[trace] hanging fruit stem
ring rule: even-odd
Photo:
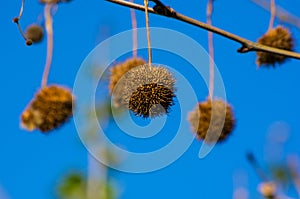
[[[148,64],[151,65],[152,63],[152,56],[151,41],[150,35],[149,22],[148,6],[148,0],[144,0],[145,11],[146,25],[147,36],[148,48]]]
[[[52,17],[51,12],[52,6],[55,4],[50,3],[46,3],[45,6],[44,11],[45,23],[45,27],[47,35],[47,50],[46,61],[43,74],[41,86],[44,87],[47,85],[48,78],[51,65],[52,61],[53,51],[53,36]]]

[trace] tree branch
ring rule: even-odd
[[[271,47],[256,43],[231,33],[223,30],[214,26],[198,21],[194,19],[181,14],[177,12],[171,8],[164,5],[158,0],[153,0],[156,4],[156,9],[148,8],[148,12],[151,13],[160,15],[176,19],[183,22],[190,24],[215,33],[229,39],[239,43],[243,46],[236,51],[240,53],[245,53],[251,51],[259,51],[273,53],[277,54],[296,59],[300,59],[300,54],[290,51],[280,49]],[[106,0],[106,1],[117,4],[127,7],[142,11],[145,11],[145,7],[142,5],[130,2],[123,0]]]

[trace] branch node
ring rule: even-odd
[[[242,48],[241,46],[237,51],[237,52],[242,53],[246,53],[250,51],[253,51],[254,49],[254,48],[246,44],[242,44]]]
[[[152,1],[156,4],[153,8],[153,9],[157,14],[169,17],[173,17],[177,15],[176,14],[175,10],[168,6],[165,6],[161,1],[157,0],[149,0]]]

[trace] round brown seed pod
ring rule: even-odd
[[[44,87],[38,91],[33,99],[25,110],[21,116],[21,126],[30,131],[35,130],[33,129],[38,129],[42,132],[48,132],[60,126],[68,120],[72,116],[72,112],[73,98],[72,93],[67,89],[57,85],[49,85],[51,86]]]
[[[256,41],[260,44],[286,50],[292,51],[294,46],[294,39],[293,39],[289,30],[281,26],[277,26],[277,27],[270,30],[260,38]],[[280,55],[279,55],[272,53],[260,52],[256,52],[257,56],[257,58],[256,62],[258,66],[267,66],[265,67],[271,66],[275,67],[276,63],[280,64],[284,62],[285,61],[287,57]]]
[[[27,40],[31,40],[33,43],[37,43],[41,41],[43,37],[44,32],[42,27],[40,25],[34,24],[32,24],[28,26],[26,30],[26,34]]]
[[[128,107],[136,116],[140,116],[144,118],[160,116],[170,112],[170,107],[174,104],[173,98],[177,96],[174,94],[175,90],[174,86],[175,82],[175,79],[171,73],[165,68],[158,66],[158,67],[151,65],[147,64],[135,67],[126,73],[116,86],[117,93],[120,97],[120,101],[123,107]]]
[[[134,57],[135,58],[130,58],[125,61],[114,66],[110,69],[110,76],[109,89],[111,96],[113,92],[115,92],[115,95],[113,96],[114,100],[114,105],[117,107],[119,107],[121,103],[120,104],[121,99],[119,98],[122,97],[118,94],[116,94],[120,91],[114,91],[116,85],[121,78],[122,78],[124,74],[133,68],[137,66],[143,65],[146,64],[146,61],[140,58]]]
[[[209,100],[199,103],[193,111],[189,113],[188,119],[191,125],[191,128],[194,133],[196,133],[198,139],[204,140],[208,143],[220,142],[226,139],[230,135],[233,130],[235,126],[235,121],[233,113],[231,106],[227,104],[221,100],[213,100],[207,99]]]

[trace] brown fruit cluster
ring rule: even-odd
[[[227,104],[221,100],[213,100],[207,99],[209,100],[199,103],[193,111],[189,113],[188,119],[191,125],[193,132],[197,134],[197,138],[204,140],[208,143],[220,142],[226,139],[230,135],[233,130],[235,126],[235,121],[233,113],[231,106]]]
[[[126,107],[133,111],[136,116],[140,116],[144,118],[152,117],[151,118],[163,115],[170,112],[170,107],[174,104],[173,99],[175,96],[174,91],[175,93],[174,83],[175,85],[175,79],[173,76],[166,68],[146,64],[134,68],[127,72],[124,76],[119,82],[116,87],[117,93],[114,93],[120,98],[120,102],[123,107]]]
[[[73,107],[73,97],[71,92],[67,89],[57,85],[50,85],[39,90],[36,94],[34,98],[30,103],[21,116],[21,126],[30,131],[37,129],[43,132],[48,132],[60,126],[68,120],[72,116],[73,110],[72,105]]]
[[[37,43],[41,41],[43,37],[44,33],[43,29],[40,25],[34,24],[27,26],[26,32],[27,42],[26,40],[27,45],[31,45],[33,43]]]
[[[113,92],[117,94],[113,95],[114,102],[114,106],[119,107],[121,103],[121,96],[118,94],[117,93],[119,93],[118,88],[115,90],[114,90],[117,84],[124,75],[125,74],[134,67],[146,64],[146,61],[140,58],[134,57],[135,58],[130,58],[125,61],[114,66],[110,69],[110,76],[109,89],[111,96],[113,93]]]
[[[281,26],[277,26],[277,27],[270,30],[259,39],[258,42],[260,44],[286,50],[292,51],[294,46],[294,41],[289,30]],[[257,56],[257,58],[256,62],[258,66],[267,66],[265,67],[271,66],[275,67],[276,63],[280,64],[284,62],[287,58],[285,56],[279,55],[272,53],[260,52],[256,52]]]

